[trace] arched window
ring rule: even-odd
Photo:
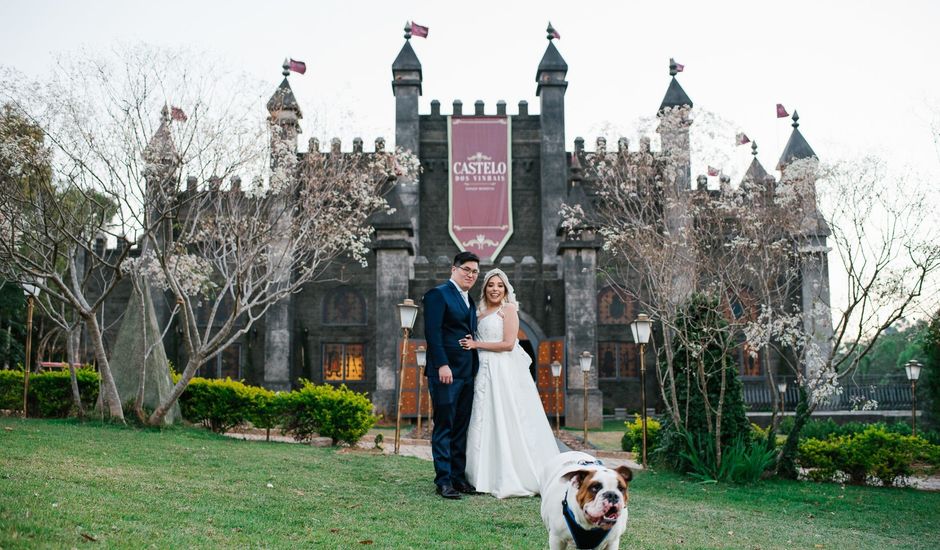
[[[341,286],[328,291],[324,297],[322,318],[325,325],[365,325],[367,321],[367,315],[366,302],[361,293],[347,286]]]
[[[608,325],[628,325],[634,321],[636,317],[636,300],[631,296],[624,298],[612,287],[608,286],[603,288],[599,291],[597,296],[598,318],[599,324]]]

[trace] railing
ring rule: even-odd
[[[874,410],[906,410],[911,408],[912,399],[910,382],[902,377],[883,378],[879,377],[854,377],[841,380],[842,394],[834,395],[816,408],[820,410],[851,410],[862,409],[866,403],[878,402]],[[775,405],[769,387],[763,382],[744,383],[744,400],[751,411],[769,410]],[[791,382],[786,391],[784,402],[786,410],[793,411],[798,401],[798,388],[794,387]]]

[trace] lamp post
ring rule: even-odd
[[[584,431],[583,440],[586,446],[588,442],[588,383],[587,385],[588,372],[590,371],[593,357],[589,351],[583,351],[579,358],[580,367],[583,375],[583,389],[584,393],[583,406],[583,411]]]
[[[779,395],[780,403],[780,408],[781,418],[785,413],[785,398],[787,387],[787,383],[785,380],[781,380],[781,381],[777,383],[777,387]]]
[[[551,370],[554,381],[556,428],[555,426],[556,436],[560,433],[560,403],[559,384],[561,375],[562,367],[561,363],[556,360],[551,363]]]
[[[398,306],[401,327],[403,331],[403,337],[402,352],[400,360],[399,378],[398,385],[396,423],[394,452],[399,455],[400,445],[401,413],[401,407],[402,393],[404,378],[404,367],[408,351],[408,340],[409,332],[413,329],[417,314],[418,306],[410,299],[406,299]]]
[[[905,370],[908,378],[911,382],[912,402],[912,434],[916,436],[916,384],[919,377],[922,365],[918,360],[910,360],[905,365]]]
[[[32,324],[34,305],[34,299],[39,296],[40,289],[38,285],[40,281],[36,283],[23,283],[22,286],[27,299],[26,347],[24,369],[23,415],[25,419],[27,416],[27,402],[29,382],[29,378],[31,367],[31,346]]]
[[[421,424],[422,415],[421,410],[422,395],[423,389],[422,371],[426,364],[426,347],[423,344],[416,349],[416,358],[417,368],[416,370],[418,381],[417,410],[417,432],[419,439],[422,433]]]
[[[645,370],[645,346],[649,340],[652,324],[650,317],[644,313],[640,313],[637,318],[631,325],[632,334],[635,343],[639,344],[640,366],[641,398],[642,436],[642,463],[644,470],[647,466],[647,416]]]

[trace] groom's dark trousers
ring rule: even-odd
[[[476,350],[465,350],[460,347],[459,340],[476,331],[477,318],[475,305],[472,299],[468,308],[454,284],[448,281],[427,292],[424,297],[425,335],[427,342],[427,364],[425,373],[434,410],[434,427],[432,435],[432,452],[435,470],[435,484],[440,487],[467,482],[465,475],[467,433],[472,409],[474,378],[478,369],[478,359]],[[440,383],[437,370],[444,365],[450,366],[454,381],[450,384]]]

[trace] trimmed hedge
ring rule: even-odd
[[[808,469],[807,476],[814,481],[833,481],[841,472],[852,484],[864,484],[876,478],[885,486],[892,486],[900,479],[912,475],[915,462],[928,462],[935,467],[940,465],[940,446],[933,445],[921,437],[892,433],[880,426],[871,426],[860,433],[830,437],[824,440],[813,438],[800,441],[797,460],[802,467]]]
[[[70,373],[67,369],[30,373],[30,383],[28,399],[29,414],[33,416],[50,417],[65,417],[72,413],[74,408],[72,397]],[[0,374],[0,409],[22,410],[24,375],[23,370],[2,370]],[[76,371],[81,400],[86,407],[92,407],[97,400],[99,387],[99,374],[89,368],[83,368]]]
[[[252,407],[251,388],[239,381],[234,381],[229,378],[224,379],[208,379],[196,377],[192,379],[180,398],[179,402],[183,417],[193,423],[201,423],[216,433],[224,433],[245,422],[248,418]]]
[[[284,420],[283,431],[290,434],[298,441],[310,440],[314,433],[331,438],[334,445],[341,441],[350,444],[355,444],[374,425],[378,418],[372,413],[372,404],[364,394],[357,393],[342,385],[337,388],[327,384],[319,386],[303,379],[301,389],[282,395]]]

